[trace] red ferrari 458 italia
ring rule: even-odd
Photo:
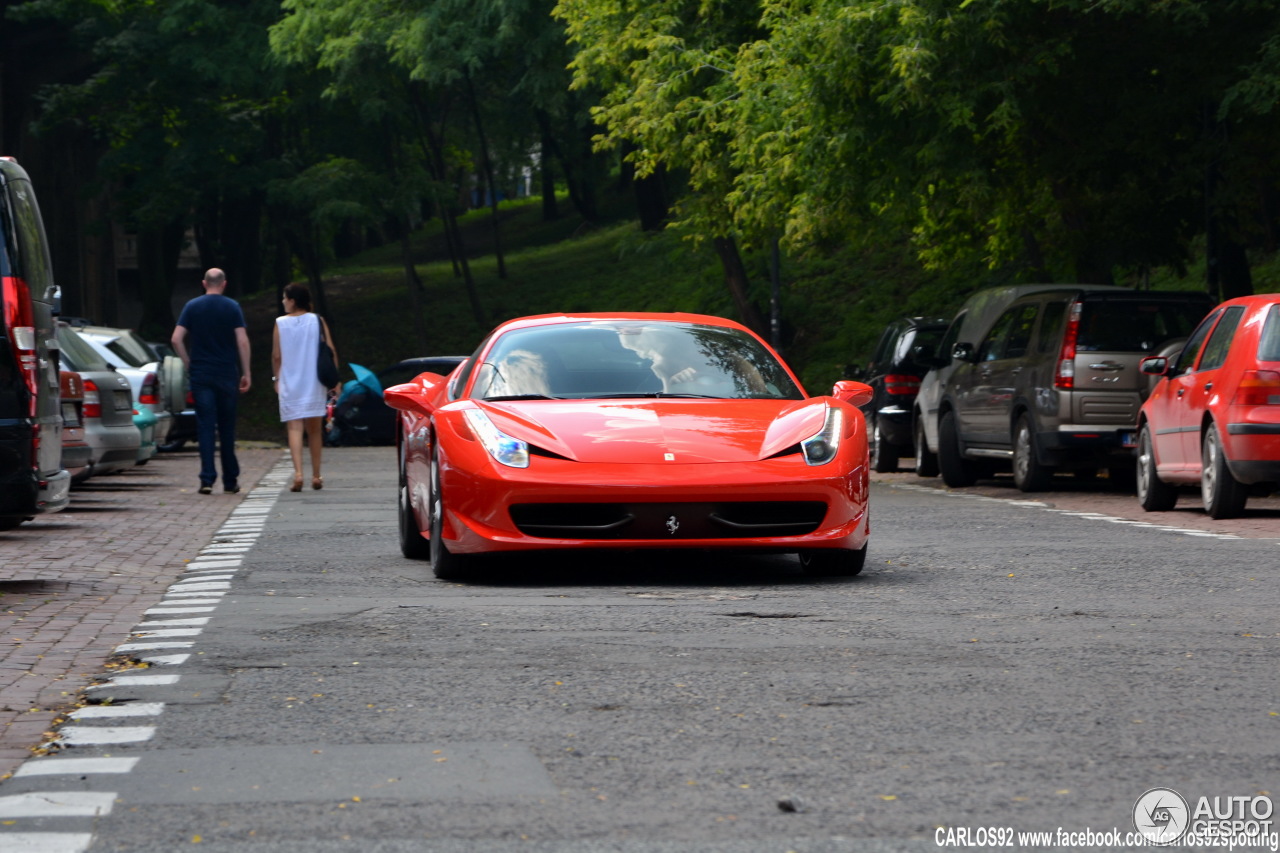
[[[1266,495],[1280,488],[1280,293],[1241,297],[1222,303],[1201,322],[1174,360],[1160,355],[1142,360],[1142,371],[1161,378],[1140,411],[1137,468],[1137,491],[1140,504],[1148,511],[1172,510],[1178,498],[1178,486],[1199,484],[1206,512],[1215,519],[1241,515],[1249,495]]]
[[[430,559],[437,577],[459,577],[473,555],[541,549],[685,549],[798,552],[805,570],[818,575],[857,575],[864,565],[868,535],[868,454],[865,423],[858,406],[871,398],[869,385],[847,381],[837,383],[831,396],[810,397],[775,352],[747,328],[728,320],[700,314],[632,314],[537,315],[499,325],[448,378],[428,372],[384,391],[387,404],[400,411],[400,542],[405,556]]]

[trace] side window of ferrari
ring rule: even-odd
[[[490,341],[486,338],[466,361],[460,370],[456,372],[450,383],[447,396],[450,401],[457,400],[465,387],[473,370],[478,362],[480,354]]]

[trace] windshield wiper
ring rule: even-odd
[[[664,392],[626,392],[628,393],[592,394],[589,399],[641,399],[674,398],[719,399],[731,399],[716,395]]]
[[[496,396],[479,398],[487,402],[510,401],[539,400],[561,400],[566,398],[532,393],[530,394],[500,395]]]

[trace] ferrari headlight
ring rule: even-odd
[[[468,409],[465,414],[468,423],[489,454],[499,463],[514,468],[527,468],[529,463],[528,443],[507,435],[499,430],[481,409]]]
[[[821,430],[811,437],[800,442],[806,463],[811,466],[824,465],[836,457],[843,429],[843,413],[839,408],[827,407],[824,425]]]

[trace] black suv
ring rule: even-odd
[[[1106,467],[1114,476],[1132,483],[1137,414],[1150,388],[1139,368],[1142,358],[1162,350],[1172,339],[1185,338],[1215,304],[1204,292],[1158,292],[1099,286],[1065,285],[1060,288],[1037,290],[1019,297],[969,339],[956,341],[951,356],[958,361],[942,384],[937,427],[939,468],[948,487],[968,486],[1002,461],[1011,465],[1016,486],[1023,491],[1043,490],[1057,468],[1089,476]]]
[[[897,471],[900,457],[914,455],[913,422],[913,406],[920,387],[921,379],[934,363],[937,348],[949,325],[949,320],[942,318],[905,317],[894,321],[886,327],[866,368],[860,372],[862,379],[875,391],[872,400],[862,408],[867,420],[871,465],[876,472],[884,473]]]
[[[60,378],[53,318],[54,284],[43,226],[32,185],[25,171],[12,158],[0,156],[0,395],[0,530],[11,529],[37,514],[62,510],[69,501],[70,474],[61,467],[61,442]]]

